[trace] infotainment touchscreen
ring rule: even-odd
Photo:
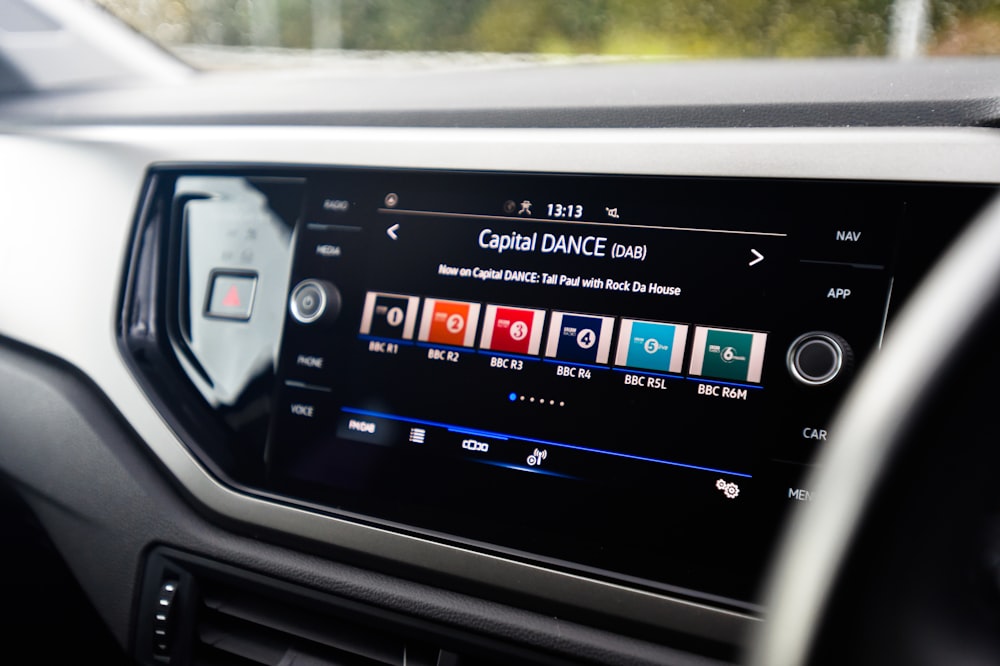
[[[329,169],[309,173],[304,206],[291,240],[294,249],[278,364],[278,390],[266,454],[271,489],[338,515],[488,552],[703,598],[750,601],[782,505],[810,499],[796,484],[805,450],[826,438],[829,414],[853,367],[878,346],[892,283],[891,244],[901,212],[898,198],[876,195],[858,207],[843,184],[794,182]]]

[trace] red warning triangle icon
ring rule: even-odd
[[[231,285],[222,302],[222,307],[241,307],[241,303],[237,285]]]

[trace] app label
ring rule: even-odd
[[[622,323],[616,356],[615,365],[669,373],[681,373],[688,331],[687,325],[625,319]]]
[[[584,363],[607,363],[609,356],[614,318],[610,317],[581,315],[569,313],[553,312],[546,350],[546,357]]]
[[[481,304],[456,301],[450,301],[426,298],[424,302],[423,313],[420,326],[419,340],[434,343],[470,347],[474,346]]]
[[[690,368],[691,375],[756,383],[760,383],[767,333],[757,332],[697,327],[695,331],[693,351]]]
[[[480,345],[481,349],[533,355],[539,352],[545,312],[540,310],[487,305]]]
[[[366,296],[360,333],[371,336],[405,339],[412,339],[415,331],[419,297],[377,292],[368,292]]]

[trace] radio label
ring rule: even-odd
[[[398,344],[383,342],[385,341],[371,340],[368,344],[368,352],[391,354],[398,354],[399,348]]]
[[[524,370],[524,361],[516,358],[509,358],[496,356],[492,356],[490,359],[490,367],[495,368],[508,369],[518,371]]]
[[[556,375],[560,377],[568,377],[586,380],[590,380],[592,376],[592,372],[590,368],[571,366],[566,366],[560,365],[556,367]]]
[[[636,386],[656,390],[668,390],[666,383],[666,378],[662,377],[631,374],[625,374],[624,383],[627,386]]]
[[[709,384],[698,384],[697,393],[701,395],[741,400],[748,400],[748,392],[746,388],[740,388],[721,385]]]
[[[442,361],[453,363],[458,363],[461,356],[459,352],[452,350],[448,350],[432,348],[428,350],[427,358],[431,360]]]

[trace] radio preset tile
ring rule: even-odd
[[[360,333],[364,335],[411,340],[414,336],[419,301],[419,297],[379,292],[368,292],[365,301]]]
[[[620,331],[615,364],[619,366],[677,374],[681,373],[688,330],[688,325],[628,319],[623,319]]]
[[[418,337],[419,341],[448,345],[468,347],[474,346],[481,305],[477,303],[426,298],[423,305],[423,313]]]
[[[614,321],[614,317],[552,312],[548,339],[545,353],[546,357],[574,362],[603,364],[608,362],[610,351]]]
[[[485,350],[531,355],[536,355],[539,351],[545,314],[544,310],[511,307],[487,304],[480,347]]]
[[[693,347],[689,373],[694,376],[760,384],[767,333],[713,328],[699,326],[694,330]]]

